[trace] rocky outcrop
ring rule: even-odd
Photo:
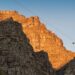
[[[62,67],[71,60],[75,57],[75,54],[69,51],[65,48],[61,39],[54,34],[56,33],[52,33],[54,32],[48,30],[45,26],[45,25],[40,22],[39,18],[35,16],[36,17],[33,17],[27,18],[22,15],[21,15],[15,11],[0,11],[0,20],[3,20],[7,18],[12,17],[14,21],[17,21],[22,24],[23,31],[26,35],[29,40],[30,40],[30,44],[31,44],[35,52],[38,52],[42,50],[48,53],[49,60],[51,63],[54,69],[58,70],[59,69]]]
[[[9,19],[5,20],[4,20],[0,22],[0,75],[54,75],[55,72],[53,70],[51,65],[48,60],[48,56],[46,52],[43,51],[35,53],[33,50],[32,46],[29,44],[29,40],[23,32],[22,29],[22,25],[19,23],[15,21],[14,22],[12,18]]]

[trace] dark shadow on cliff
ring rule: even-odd
[[[19,23],[15,21],[14,22],[12,18],[8,18],[10,19],[7,19],[3,21],[0,22],[0,69],[2,72],[2,74],[0,75],[54,75],[55,72],[53,71],[52,66],[49,61],[48,58],[48,57],[47,53],[43,51],[36,53],[34,52],[32,47],[29,43],[29,39],[26,37],[25,33],[23,33],[22,25]]]

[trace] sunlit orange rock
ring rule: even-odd
[[[33,17],[27,18],[24,16],[19,14],[18,12],[14,11],[0,11],[0,21],[5,19],[11,17],[16,21],[17,21],[22,24],[23,30],[29,39],[30,40],[30,44],[31,44],[35,52],[39,52],[39,51],[43,50],[48,53],[49,61],[51,62],[54,69],[59,69],[67,63],[74,58],[75,54],[68,50],[63,46],[63,44],[62,40],[51,31],[48,30],[43,23],[40,22],[39,17],[35,16]]]

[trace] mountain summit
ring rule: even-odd
[[[75,56],[74,57],[75,54],[65,48],[61,39],[54,33],[46,28],[44,24],[40,22],[39,17],[36,16],[32,17],[34,16],[27,18],[24,16],[19,14],[18,12],[14,11],[0,11],[0,21],[4,20],[8,18],[12,17],[14,21],[16,21],[22,24],[23,31],[26,35],[29,40],[31,45],[33,48],[35,52],[39,52],[43,50],[48,53],[49,60],[51,63],[54,69],[58,70],[59,69],[62,67],[74,58]]]

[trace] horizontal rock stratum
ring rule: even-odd
[[[11,11],[5,10],[7,11],[0,11],[0,21],[1,21],[8,18],[12,17],[14,21],[16,21],[22,24],[23,32],[25,33],[29,40],[31,45],[32,45],[33,48],[35,52],[38,52],[43,50],[48,53],[49,60],[51,63],[54,69],[58,70],[59,69],[69,62],[70,61],[75,57],[75,54],[74,53],[70,51],[65,48],[61,39],[54,33],[46,28],[44,24],[40,22],[39,17],[35,16],[30,17],[28,18],[24,16],[19,14],[19,13],[15,11]]]

